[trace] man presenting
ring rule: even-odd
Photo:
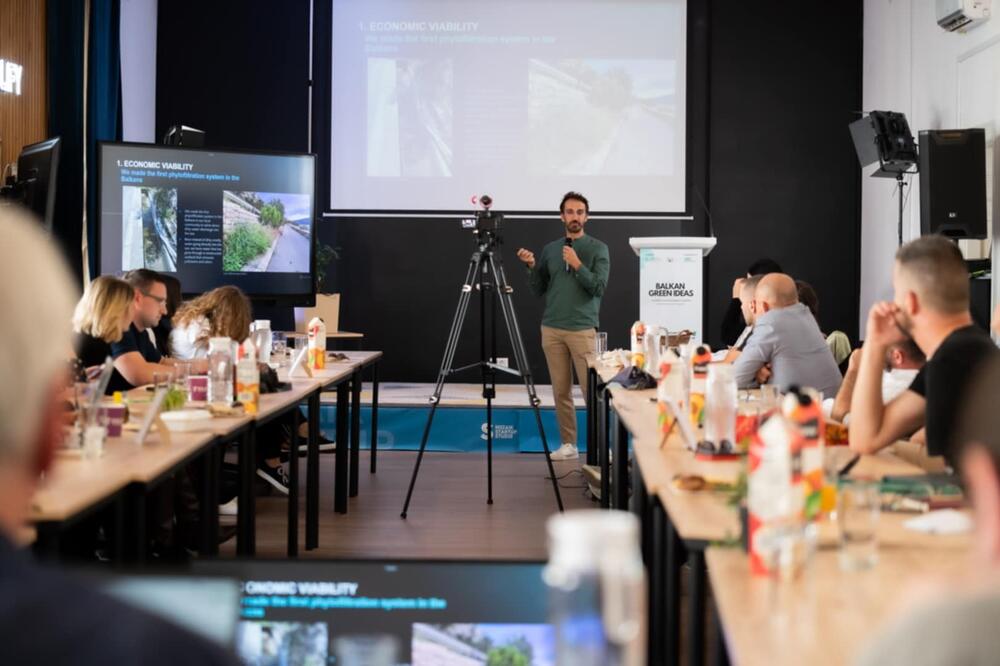
[[[565,236],[546,245],[537,259],[531,251],[520,247],[516,255],[527,266],[530,289],[538,296],[544,295],[546,303],[541,326],[542,345],[551,378],[561,441],[561,447],[550,455],[553,460],[570,460],[578,457],[576,418],[572,393],[574,367],[581,387],[586,380],[587,370],[585,355],[595,350],[595,337],[601,298],[605,290],[609,273],[609,253],[606,244],[583,233],[589,211],[588,201],[581,193],[569,192],[563,197],[560,208],[562,222],[565,228]]]

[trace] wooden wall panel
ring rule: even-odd
[[[0,91],[0,165],[4,166],[15,161],[23,146],[47,138],[47,78],[46,55],[46,0],[0,0],[0,59],[13,61],[23,66],[21,96]]]

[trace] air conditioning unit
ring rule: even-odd
[[[938,25],[949,32],[965,32],[989,20],[991,0],[936,0],[936,13]]]

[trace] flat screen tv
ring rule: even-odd
[[[178,277],[185,295],[199,294],[222,285],[236,285],[252,298],[288,304],[311,304],[315,293],[315,155],[200,149],[132,143],[100,143],[99,148],[99,265],[101,274],[118,274],[137,268],[148,268]]]

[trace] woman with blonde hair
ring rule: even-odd
[[[249,337],[252,313],[249,300],[241,290],[234,286],[222,286],[205,293],[198,297],[182,304],[173,318],[173,329],[170,335],[170,342],[174,357],[183,360],[207,357],[210,337],[227,337],[237,342],[241,342]]]
[[[128,330],[133,315],[135,292],[133,287],[123,280],[110,276],[100,276],[90,284],[76,306],[73,317],[73,329],[76,334],[74,350],[78,360],[85,367],[92,367],[102,364],[111,354],[111,344],[121,340],[123,333]]]

